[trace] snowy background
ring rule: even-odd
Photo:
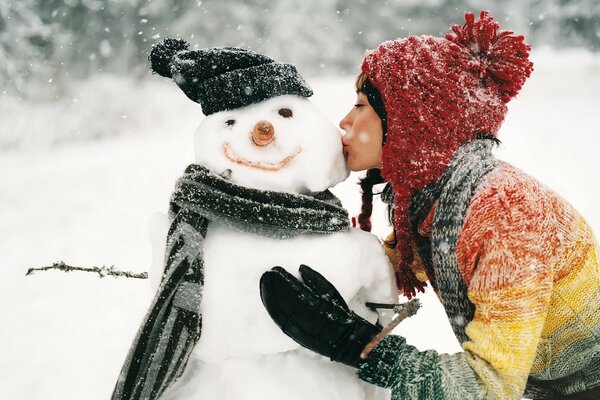
[[[203,117],[198,105],[189,101],[173,83],[145,73],[144,56],[117,47],[117,41],[100,37],[94,31],[123,35],[123,27],[103,14],[101,19],[88,19],[89,34],[67,34],[66,25],[76,32],[78,18],[74,10],[89,13],[106,3],[118,17],[118,7],[144,3],[147,14],[123,14],[145,25],[154,15],[165,28],[171,18],[187,40],[194,31],[201,46],[235,44],[253,48],[280,59],[297,63],[315,91],[314,101],[336,124],[354,102],[353,81],[362,49],[375,46],[379,40],[416,32],[418,23],[442,18],[444,28],[471,4],[488,2],[428,0],[420,3],[430,11],[410,16],[392,2],[389,6],[403,26],[401,33],[379,32],[366,38],[369,26],[355,14],[366,9],[362,1],[347,2],[350,6],[330,10],[337,18],[323,12],[296,24],[295,46],[281,46],[280,37],[249,22],[258,20],[256,6],[267,10],[268,1],[256,1],[219,9],[220,28],[231,34],[218,41],[219,25],[204,33],[188,10],[172,8],[189,2],[137,2],[0,0],[0,74],[4,80],[0,100],[0,371],[0,400],[108,399],[128,347],[152,296],[148,280],[104,278],[85,273],[40,272],[25,278],[26,269],[62,260],[78,266],[111,265],[136,272],[147,271],[152,259],[147,225],[154,212],[165,212],[175,179],[193,159],[192,135]],[[504,143],[497,155],[530,173],[561,193],[587,218],[596,232],[600,232],[599,146],[600,54],[594,53],[600,32],[588,29],[576,12],[581,9],[593,23],[597,2],[561,2],[582,5],[555,12],[553,1],[545,2],[549,9],[540,13],[541,1],[504,2],[501,11],[509,24],[524,28],[539,42],[533,55],[535,71],[518,98],[510,103],[508,116],[499,136]],[[460,351],[438,302],[431,293],[424,294],[424,309],[398,329],[413,345],[445,352]],[[356,174],[334,189],[354,216],[360,208]],[[381,237],[388,233],[383,207],[378,208],[374,217],[374,233]],[[153,39],[146,31],[140,36],[132,25],[126,37],[143,36],[136,45],[145,52]],[[213,3],[195,1],[194,6],[205,14],[218,13]],[[280,14],[275,27],[290,17],[290,2],[282,0]],[[26,27],[55,30],[39,33],[39,41],[26,38]],[[57,18],[71,9],[70,19],[41,24],[48,15]],[[551,25],[545,23],[560,14],[570,23]],[[335,29],[341,42],[329,38],[325,45],[321,37]],[[526,16],[515,14],[524,4],[537,12]],[[43,62],[36,64],[18,59],[16,51]],[[255,29],[241,40],[233,34],[251,26]],[[50,48],[41,46],[43,38],[56,41]],[[320,26],[312,39],[305,34],[312,27]],[[128,38],[121,45],[136,48]],[[462,10],[447,19],[454,7]],[[311,13],[310,5],[298,13]],[[40,4],[48,7],[42,14]]]

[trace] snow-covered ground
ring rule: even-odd
[[[202,118],[199,106],[186,99],[176,86],[155,76],[146,81],[132,82],[109,76],[89,82],[77,95],[77,106],[17,105],[0,109],[0,143],[16,143],[21,149],[0,154],[0,400],[108,399],[127,349],[152,296],[148,280],[101,278],[89,273],[48,271],[24,277],[28,268],[44,266],[60,259],[77,266],[110,265],[136,272],[147,271],[152,259],[148,236],[148,222],[155,211],[164,212],[175,180],[193,159],[192,134]],[[600,190],[597,179],[599,170],[600,57],[580,52],[539,51],[533,55],[536,69],[519,97],[510,104],[510,110],[500,135],[504,144],[498,155],[537,177],[567,198],[589,221],[596,232],[600,232]],[[428,293],[422,296],[424,308],[397,330],[420,349],[432,348],[445,353],[460,350],[434,294]],[[333,78],[308,79],[315,90],[314,102],[333,120],[337,122],[354,102],[353,77]],[[360,207],[355,174],[334,189],[354,216]],[[382,237],[388,232],[382,207],[374,215],[374,233]],[[68,142],[68,138],[84,136],[87,130],[98,131],[102,139]],[[23,139],[14,136],[8,139],[14,130],[29,136]],[[47,145],[65,141],[59,147]]]

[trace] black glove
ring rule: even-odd
[[[299,269],[302,282],[280,267],[276,267],[262,275],[260,282],[260,291],[262,302],[275,323],[293,340],[305,347],[331,359],[356,368],[365,360],[360,360],[360,354],[366,345],[381,331],[381,327],[370,323],[350,310],[344,300],[334,286],[321,275],[307,266],[301,265]]]

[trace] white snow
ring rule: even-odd
[[[61,110],[58,118],[44,117],[21,150],[0,154],[0,318],[0,398],[10,400],[35,400],[108,399],[124,357],[152,296],[150,281],[98,277],[87,273],[40,272],[25,278],[26,268],[41,266],[60,260],[76,265],[87,266],[105,264],[136,272],[147,271],[151,262],[151,250],[147,240],[148,222],[155,211],[165,211],[175,180],[193,158],[192,134],[202,118],[198,106],[186,99],[175,86],[153,77],[156,81],[131,86],[106,104],[86,103],[93,110],[105,110],[109,116],[127,115],[126,130],[136,133],[50,147],[37,142],[57,142],[66,124],[79,117]],[[596,233],[600,232],[600,190],[596,179],[600,166],[598,134],[600,99],[600,58],[586,53],[541,51],[534,54],[535,71],[518,98],[509,103],[509,113],[500,135],[504,144],[498,155],[535,176],[567,198],[590,222]],[[397,331],[420,349],[432,348],[446,353],[460,350],[441,307],[431,292],[421,296],[423,308],[413,317],[403,322]],[[354,77],[310,79],[316,93],[312,100],[335,124],[348,111],[354,100]],[[19,121],[22,126],[36,123],[37,116],[47,113],[53,107],[38,105],[34,114],[28,106],[16,104],[9,112],[2,110],[0,136],[10,134],[11,121]],[[360,199],[354,175],[334,189],[354,216],[359,212]],[[383,237],[388,231],[384,209],[378,208],[373,218],[375,234]],[[246,373],[250,381],[274,366],[265,366],[262,371],[250,371],[239,360],[229,371],[239,374]],[[106,122],[106,116],[80,120],[88,123],[81,130],[92,129]],[[109,89],[108,82],[96,83],[98,92]],[[298,371],[297,380],[290,377],[291,383],[300,382],[302,372]],[[125,125],[114,123],[114,129],[122,129]],[[118,110],[111,109],[116,104],[123,106]],[[78,110],[86,110],[79,101]],[[231,392],[243,389],[231,386]]]
[[[292,357],[287,354],[275,354],[267,358],[236,358],[223,360],[219,370],[208,368],[206,364],[200,364],[197,359],[192,360],[190,368],[185,373],[196,377],[186,388],[195,394],[194,399],[273,399],[300,400],[320,398],[337,398],[351,400],[367,398],[377,400],[366,386],[355,380],[349,381],[348,376],[353,373],[351,368],[341,364],[330,362],[325,372],[320,358],[307,350],[301,349]],[[178,400],[189,395],[176,387],[172,392],[165,395],[165,400]],[[189,377],[185,376],[178,382],[178,386],[186,382]],[[283,375],[282,371],[294,371]]]
[[[204,360],[213,362],[229,358],[241,358],[266,354],[273,354],[298,349],[299,345],[282,335],[265,312],[257,292],[260,275],[271,266],[281,266],[299,278],[298,267],[303,263],[318,271],[334,284],[344,298],[350,300],[349,306],[374,324],[378,317],[363,304],[367,301],[386,303],[394,301],[395,297],[392,288],[392,274],[384,254],[376,239],[359,230],[328,235],[305,235],[285,240],[272,239],[235,231],[214,223],[209,229],[204,246],[205,282],[202,301],[203,319],[203,332],[195,353]]]

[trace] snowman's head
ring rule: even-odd
[[[254,104],[232,110],[217,112],[206,117],[198,128],[195,134],[195,152],[196,162],[229,179],[236,184],[257,189],[299,193],[306,193],[322,191],[344,180],[348,175],[343,156],[340,131],[305,97],[294,95],[283,95]]]
[[[195,153],[197,162],[241,185],[257,189],[301,193],[320,192],[348,177],[343,157],[340,131],[307,100],[313,93],[293,64],[278,63],[266,56],[243,48],[223,47],[189,50],[190,44],[180,39],[167,38],[153,46],[149,56],[153,71],[174,81],[191,100],[200,104],[206,117],[195,134]]]

